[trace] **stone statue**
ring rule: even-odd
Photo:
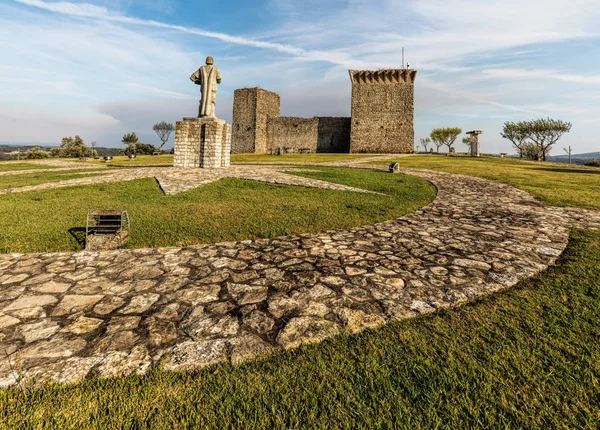
[[[215,109],[217,88],[217,84],[221,84],[221,76],[218,67],[213,65],[214,61],[212,57],[206,57],[206,65],[199,68],[195,73],[191,75],[190,80],[201,87],[201,96],[199,112],[198,118],[207,117],[215,118]]]

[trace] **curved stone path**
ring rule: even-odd
[[[282,348],[295,347],[301,343],[319,341],[342,330],[357,331],[395,319],[405,318],[466,302],[507,287],[546,268],[563,252],[570,227],[600,228],[600,216],[597,212],[546,207],[528,194],[508,186],[485,180],[430,171],[407,169],[403,172],[424,178],[438,186],[438,196],[432,204],[408,216],[396,220],[353,229],[262,240],[176,248],[123,250],[100,253],[89,252],[17,255],[0,255],[0,354],[0,387],[19,383],[74,382],[93,376],[107,377],[140,373],[159,363],[166,369],[178,370],[196,368],[227,359],[237,363]]]

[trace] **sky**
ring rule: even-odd
[[[199,90],[188,78],[211,54],[224,79],[218,90],[216,115],[231,122],[234,89],[257,86],[280,93],[282,116],[350,116],[350,81],[347,69],[401,68],[403,46],[409,66],[419,71],[415,85],[415,141],[427,136],[434,127],[481,129],[482,152],[512,152],[511,143],[499,137],[503,122],[550,116],[572,122],[573,130],[558,143],[552,154],[560,155],[569,144],[575,154],[600,150],[600,31],[600,3],[596,0],[503,0],[251,0],[90,0],[86,1],[0,0],[0,143],[57,145],[63,136],[81,135],[86,142],[96,141],[98,146],[121,147],[124,133],[135,132],[144,143],[160,144],[151,126],[162,120],[172,122],[197,114]]]

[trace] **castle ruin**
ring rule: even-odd
[[[409,153],[414,151],[414,83],[417,71],[409,69],[395,69],[372,71],[349,71],[352,85],[351,117],[319,117],[305,118],[280,116],[280,95],[260,88],[243,88],[235,91],[233,109],[232,152],[237,153],[321,152],[342,153]]]

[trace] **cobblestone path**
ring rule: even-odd
[[[507,287],[546,268],[565,250],[570,227],[599,228],[600,216],[597,212],[547,207],[523,191],[491,181],[436,172],[407,169],[403,172],[427,179],[438,187],[438,196],[432,204],[408,216],[396,220],[353,229],[262,240],[177,248],[122,250],[100,253],[89,252],[17,255],[0,255],[0,354],[0,386],[10,386],[20,379],[40,384],[48,381],[73,382],[92,376],[109,377],[143,372],[160,362],[164,369],[177,370],[197,368],[226,359],[236,363],[282,348],[292,348],[303,342],[317,342],[342,330],[354,332],[389,321],[451,307]]]

